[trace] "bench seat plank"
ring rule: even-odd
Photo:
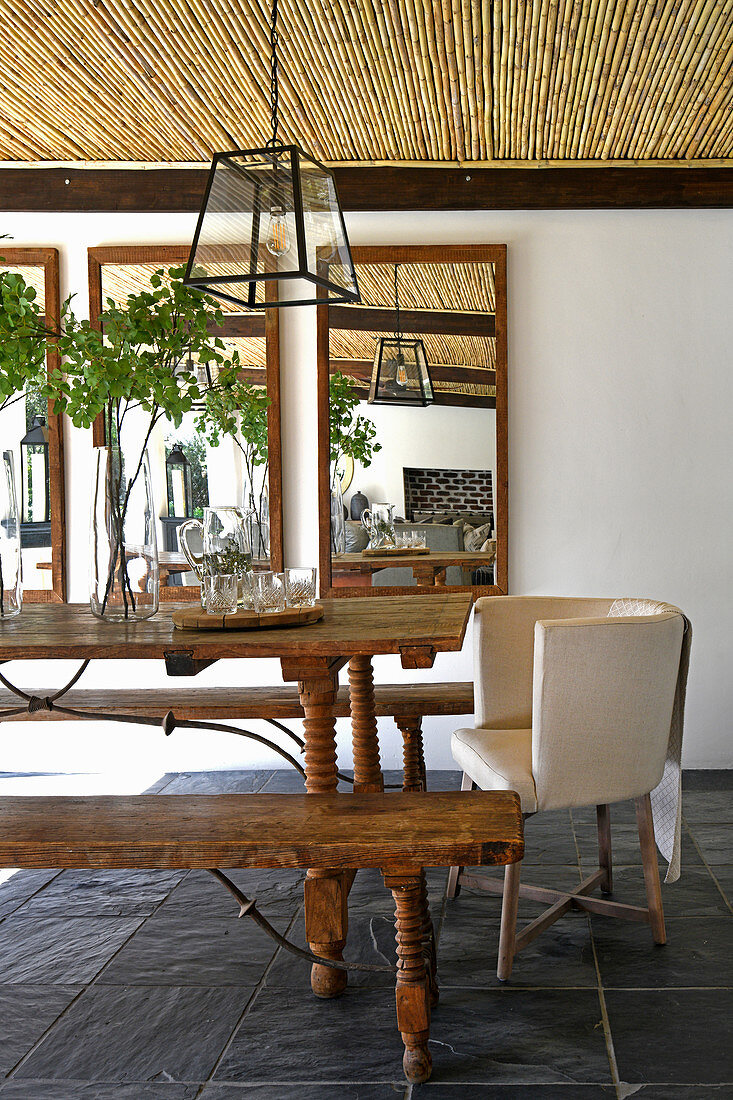
[[[334,868],[503,864],[523,859],[523,826],[518,796],[512,792],[473,792],[318,794],[151,795],[91,797],[0,797],[0,867],[35,868]]]
[[[221,687],[182,689],[173,686],[159,689],[73,689],[59,699],[59,705],[78,710],[88,710],[112,715],[116,712],[138,715],[164,715],[170,708],[181,720],[296,719],[304,717],[297,688],[289,686],[235,688]],[[414,683],[375,685],[376,716],[464,715],[473,713],[473,682],[455,682],[451,683]],[[52,720],[69,721],[68,716],[52,711],[41,711],[30,717],[26,712],[5,721]],[[349,717],[350,711],[348,686],[339,689],[335,710],[336,717]],[[22,700],[4,688],[0,693],[0,710],[11,709],[22,705]],[[28,694],[46,694],[35,689]]]

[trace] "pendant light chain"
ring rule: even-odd
[[[277,135],[279,123],[278,116],[279,96],[277,47],[279,39],[277,28],[278,6],[278,0],[273,0],[271,9],[270,46],[271,51],[270,66],[271,71],[270,80],[270,101],[272,136],[265,147],[277,146],[282,144]]]
[[[400,318],[400,311],[398,285],[398,270],[399,264],[394,264],[394,271],[395,302],[396,312],[396,330],[395,335],[398,341],[401,341],[402,337]]]

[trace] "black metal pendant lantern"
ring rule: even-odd
[[[394,336],[380,338],[377,345],[372,374],[368,404],[386,404],[425,407],[433,401],[433,388],[423,341],[418,338],[406,338],[401,332],[398,287],[398,264],[395,268],[395,292],[396,330]]]
[[[166,468],[168,513],[169,517],[187,518],[192,515],[193,494],[192,489],[192,474],[190,464],[179,443],[175,443],[166,459]]]
[[[45,417],[35,415],[32,421],[31,427],[20,442],[21,454],[22,489],[22,515],[21,520],[24,535],[30,536],[29,527],[39,528],[50,523],[50,474],[49,451],[49,431]],[[33,545],[47,545],[43,541]],[[24,544],[32,544],[24,538]]]
[[[277,138],[278,120],[277,0],[273,0],[271,28],[271,103],[272,137],[263,148],[216,153],[213,161],[183,282],[243,308],[257,310],[275,306],[303,305],[324,302],[360,302],[359,291],[333,172],[296,145],[285,145]]]

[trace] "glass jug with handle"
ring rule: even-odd
[[[365,509],[361,516],[361,521],[368,533],[370,540],[368,549],[377,549],[394,548],[396,544],[396,536],[393,516],[394,506],[388,503],[374,503],[370,508]]]
[[[234,506],[220,506],[203,508],[203,522],[194,519],[188,520],[178,528],[179,546],[190,566],[200,580],[203,575],[213,576],[237,574],[240,579],[240,603],[247,603],[249,590],[248,576],[252,568],[252,556],[248,522],[252,511]]]

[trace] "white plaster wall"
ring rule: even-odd
[[[677,603],[693,618],[694,635],[684,762],[691,767],[733,766],[731,647],[733,544],[731,417],[733,381],[730,358],[730,306],[733,277],[733,211],[580,212],[543,212],[364,214],[347,218],[353,244],[506,242],[509,247],[510,580],[513,593],[650,595]],[[184,767],[272,766],[271,758],[244,743],[213,734],[175,735],[167,742],[159,733],[102,727],[6,726],[0,769],[85,770],[125,767],[133,760],[164,769]],[[282,348],[285,545],[290,564],[317,560],[315,321],[313,309],[282,311]],[[14,244],[58,245],[62,252],[62,292],[77,291],[79,312],[86,301],[86,247],[101,244],[188,241],[193,228],[192,215],[11,215],[0,218],[0,229],[15,236]],[[87,505],[91,444],[84,432],[67,434],[67,498],[69,502],[71,599],[86,599]],[[201,674],[199,682],[279,682],[278,665],[264,662],[222,663]],[[87,675],[87,683],[163,683],[162,671],[144,663],[99,663]],[[450,766],[449,735],[454,720],[429,720],[425,725],[430,766]],[[470,678],[469,644],[460,655],[438,655],[430,679]],[[388,766],[399,761],[399,742],[389,722],[383,724],[383,755]],[[409,679],[394,657],[375,661],[378,680]],[[49,670],[29,667],[13,673],[26,684],[46,684]],[[343,765],[350,764],[347,730],[340,726],[339,744]]]

